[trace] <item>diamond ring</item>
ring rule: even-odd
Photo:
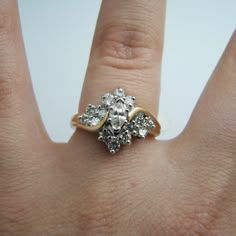
[[[107,146],[111,154],[115,154],[120,149],[121,145],[125,145],[130,144],[133,137],[141,138],[143,139],[149,134],[155,137],[159,135],[161,127],[159,123],[156,119],[151,113],[140,107],[136,107],[134,106],[136,99],[135,97],[130,95],[126,96],[124,90],[121,88],[116,88],[113,94],[109,93],[105,94],[102,98],[102,105],[95,105],[89,104],[86,108],[86,112],[83,114],[78,114],[74,115],[71,122],[72,126],[88,131],[98,133],[98,140],[104,142]]]

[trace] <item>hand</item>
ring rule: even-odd
[[[0,236],[15,235],[32,236],[51,235],[83,235],[116,235],[125,236],[129,235],[140,236],[204,235],[231,236],[236,235],[236,78],[236,34],[234,34],[200,99],[186,128],[180,136],[171,141],[139,140],[132,145],[123,147],[119,153],[111,157],[105,146],[96,140],[96,135],[78,130],[67,144],[58,144],[51,142],[44,130],[32,90],[22,41],[16,0],[0,0]],[[157,0],[142,1],[138,0],[104,0],[102,4],[80,103],[79,111],[83,112],[88,103],[98,103],[101,95],[121,86],[127,91],[139,98],[139,105],[146,108],[153,113],[157,114],[165,12],[165,0]]]

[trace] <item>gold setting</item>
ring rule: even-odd
[[[79,118],[79,116],[81,115],[77,114],[72,117],[71,124],[73,126],[90,132],[95,132],[101,128],[104,124],[106,121],[108,117],[108,113],[109,115],[108,111],[105,115],[96,126],[90,126],[84,125],[80,123]]]

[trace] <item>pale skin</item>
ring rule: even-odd
[[[104,145],[96,140],[96,135],[78,129],[67,144],[54,144],[49,138],[43,126],[33,93],[23,45],[16,0],[0,0],[0,232],[1,236],[75,235],[90,236],[105,235],[130,236],[176,236],[189,235],[230,236],[236,235],[236,34],[234,33],[207,85],[196,107],[186,128],[176,139],[168,141],[139,140],[124,148],[112,158]],[[160,72],[162,55],[165,12],[165,0],[103,0],[92,47],[90,59],[79,106],[79,112],[83,112],[88,103],[99,103],[100,96],[120,86],[138,98],[139,105],[156,115],[160,89]]]

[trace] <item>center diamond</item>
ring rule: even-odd
[[[122,100],[118,100],[112,107],[111,105],[110,112],[110,119],[112,127],[114,130],[116,132],[120,130],[124,124],[125,123],[127,122],[127,114],[126,110],[127,108],[123,101]]]
[[[112,127],[114,130],[115,131],[119,131],[122,127],[124,124],[125,122],[126,124],[127,118],[124,116],[119,115],[115,115],[111,117],[111,123]]]
[[[110,110],[110,114],[113,115],[120,115],[124,116],[126,112],[127,107],[126,106],[122,100],[118,100],[113,106],[111,106]]]

